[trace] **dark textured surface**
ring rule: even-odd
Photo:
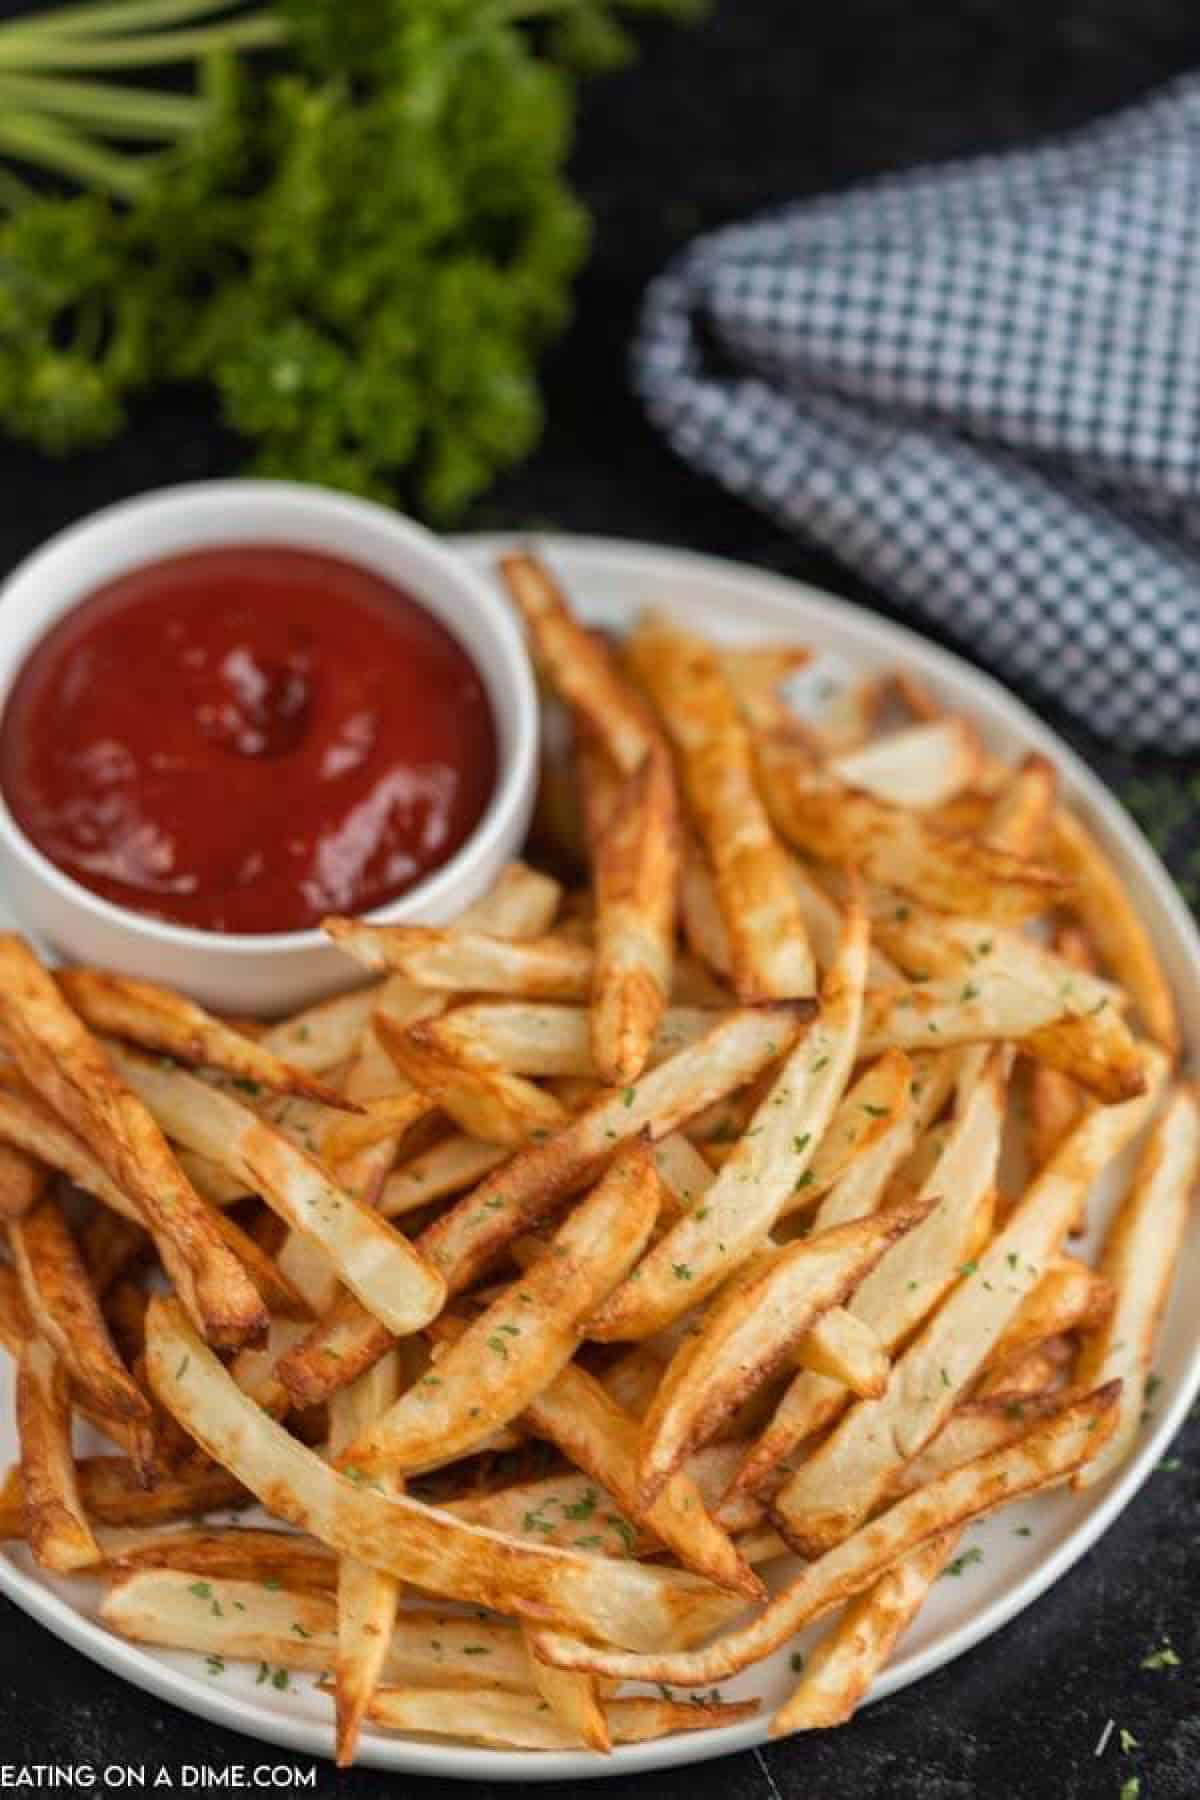
[[[598,216],[598,249],[581,289],[577,325],[548,368],[550,426],[540,455],[496,492],[471,522],[481,526],[549,525],[678,543],[743,558],[853,591],[838,569],[680,468],[642,421],[624,385],[624,348],[644,280],[688,237],[763,206],[927,157],[1006,145],[1087,119],[1200,61],[1200,15],[1190,0],[930,1],[918,8],[871,0],[807,9],[787,0],[723,0],[711,24],[691,36],[656,31],[639,67],[591,89],[582,123],[576,173]],[[852,1728],[673,1774],[609,1782],[610,1796],[881,1800],[1117,1799],[1136,1774],[1142,1800],[1191,1800],[1200,1793],[1200,1617],[1200,1420],[1191,1420],[1171,1458],[1095,1550],[1023,1617],[939,1674],[861,1716]],[[8,1605],[0,1602],[0,1765],[58,1762],[158,1765],[301,1762],[164,1706],[75,1655]],[[179,401],[141,413],[136,431],[105,455],[54,466],[10,447],[0,448],[0,570],[54,529],[103,502],[167,481],[231,472],[238,453],[203,412]],[[1200,816],[1196,768],[1104,755],[1080,745],[1160,836],[1180,883],[1194,893],[1193,819]],[[358,1771],[341,1777],[322,1764],[317,1791],[332,1796],[433,1795],[435,1783]],[[1135,1735],[1138,1747],[1122,1754],[1115,1731],[1101,1760],[1093,1751],[1108,1718]],[[1139,1666],[1168,1634],[1182,1663],[1154,1673]]]

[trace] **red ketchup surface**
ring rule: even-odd
[[[457,641],[417,601],[381,577],[341,560],[305,551],[258,546],[191,553],[148,565],[105,586],[72,610],[37,644],[18,674],[0,724],[0,785],[12,814],[29,839],[61,870],[104,898],[146,914],[207,930],[261,934],[313,927],[327,913],[360,913],[398,896],[453,855],[478,823],[493,793],[497,770],[496,728],[482,678]]]

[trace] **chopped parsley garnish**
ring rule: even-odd
[[[964,1551],[947,1565],[944,1574],[953,1577],[960,1577],[969,1566],[983,1561],[983,1550],[976,1546]]]

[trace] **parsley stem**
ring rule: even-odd
[[[171,139],[204,123],[211,111],[205,100],[183,95],[155,93],[133,86],[0,71],[0,102],[23,111],[39,111],[127,138]]]
[[[191,22],[218,13],[229,13],[244,0],[85,0],[84,4],[57,7],[41,13],[19,16],[0,25],[0,40],[48,35],[82,37],[118,32],[144,31],[151,27]]]
[[[69,128],[33,114],[18,112],[0,105],[0,152],[6,152],[28,163],[75,177],[90,185],[127,199],[139,192],[147,177],[146,163],[151,159],[136,159],[98,146]]]
[[[277,46],[286,41],[287,27],[282,20],[263,14],[196,29],[129,36],[91,42],[75,42],[49,34],[0,40],[0,69],[61,70],[145,67],[196,60],[220,52],[243,51]]]

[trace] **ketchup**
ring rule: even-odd
[[[401,894],[451,857],[478,824],[495,787],[497,755],[494,721],[482,679],[457,641],[413,598],[376,574],[326,555],[269,546],[196,552],[153,563],[104,586],[71,611],[38,643],[19,672],[0,723],[0,787],[25,835],[62,871],[110,901],[164,919],[213,931],[267,933],[313,927],[325,914],[367,911]]]

